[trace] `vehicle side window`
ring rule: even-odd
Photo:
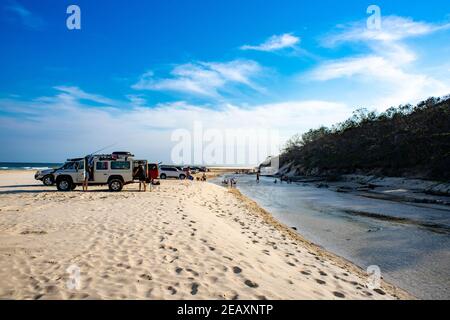
[[[104,162],[97,162],[96,165],[96,170],[108,170],[108,162],[106,161],[102,161]]]
[[[84,161],[79,161],[78,164],[78,170],[83,170],[84,168]],[[73,165],[72,169],[74,167]]]
[[[111,162],[111,169],[114,170],[128,170],[132,167],[131,166],[129,161],[115,161]]]

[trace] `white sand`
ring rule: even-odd
[[[13,299],[274,299],[375,299],[409,298],[404,292],[384,283],[381,292],[366,289],[367,278],[362,271],[341,259],[319,249],[275,221],[265,212],[240,195],[208,183],[195,182],[163,181],[161,186],[152,192],[137,193],[137,185],[127,186],[122,193],[109,193],[106,187],[91,188],[92,192],[84,193],[78,191],[66,193],[56,192],[56,187],[45,187],[33,180],[33,172],[1,172],[0,180],[0,298]],[[69,274],[66,270],[73,264],[81,270],[79,290],[66,287]]]

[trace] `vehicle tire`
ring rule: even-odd
[[[112,179],[111,181],[110,179],[108,186],[109,184],[109,190],[112,192],[120,192],[123,188],[123,182],[119,179]]]
[[[64,192],[71,191],[72,189],[72,182],[69,178],[65,178],[63,177],[57,181],[57,189]]]
[[[161,174],[160,177],[160,179],[164,179],[163,180],[167,179],[167,175],[165,174]]]
[[[72,191],[76,189],[77,185],[76,187],[76,184],[73,183],[71,187],[71,189]]]
[[[55,181],[54,183],[54,177],[51,175],[47,175],[43,177],[42,181],[45,186],[50,186],[54,185]]]
[[[186,179],[186,175],[184,174],[180,174],[179,178],[181,179],[179,180],[185,180]]]

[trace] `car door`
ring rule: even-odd
[[[164,174],[167,176],[165,177],[171,177],[170,172],[168,167],[160,167],[159,174],[160,176]]]
[[[109,161],[105,161],[97,160],[94,164],[94,183],[99,183],[103,184],[108,182],[109,172]]]
[[[74,162],[74,164],[71,168],[70,170],[74,172],[74,175],[76,179],[72,176],[73,180],[75,180],[74,183],[83,183],[84,181],[84,169],[85,171],[84,164],[84,160],[83,160],[76,162],[76,166]]]
[[[174,168],[170,168],[170,177],[177,178],[179,178],[179,173],[178,169]]]

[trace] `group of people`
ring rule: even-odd
[[[287,176],[283,175],[280,178],[280,183],[287,182],[287,184],[292,184],[293,180]],[[260,172],[259,170],[256,174],[256,182],[259,183],[260,181]],[[274,184],[277,184],[278,182],[278,181],[276,178],[274,181]]]
[[[147,183],[151,185],[160,184],[154,182],[153,178],[148,176],[147,168],[144,162],[139,164],[133,171],[133,175],[139,182],[139,191],[147,192]],[[84,191],[88,191],[89,180],[93,180],[94,168],[94,156],[89,155],[84,158],[83,164],[84,166],[82,173],[83,175],[82,179],[83,181],[82,187]],[[186,179],[190,180],[194,180],[194,178],[189,167],[184,169],[186,175]],[[208,178],[204,172],[201,177],[196,177],[197,181],[201,181],[206,182]],[[78,171],[78,163],[76,163],[77,169]]]
[[[199,181],[206,182],[207,180],[206,174],[204,172],[201,177],[198,177],[196,178],[198,182]]]
[[[292,182],[292,179],[285,175],[282,175],[280,178],[280,183],[287,182],[287,184],[292,184],[293,180]]]
[[[227,185],[231,188],[235,187],[237,184],[237,180],[235,178],[232,178],[228,179],[224,179],[222,182],[222,184]]]

